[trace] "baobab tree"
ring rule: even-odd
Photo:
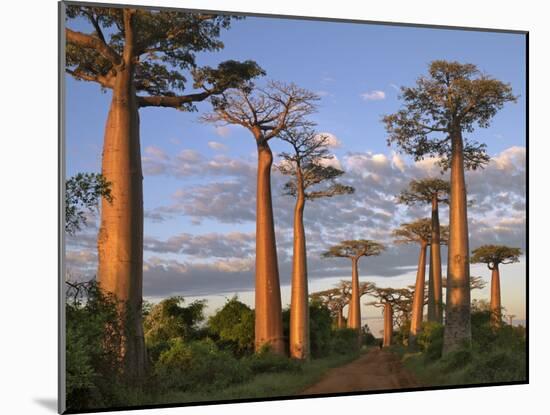
[[[249,130],[255,140],[258,157],[257,178],[256,219],[256,276],[255,299],[255,351],[267,344],[275,354],[285,354],[283,332],[279,276],[271,191],[271,172],[273,157],[269,141],[287,131],[297,130],[313,125],[306,118],[316,110],[315,104],[319,99],[318,95],[292,84],[286,84],[272,81],[264,88],[249,88],[233,89],[223,93],[219,97],[211,98],[215,111],[202,117],[203,121],[221,125],[233,124],[241,126]]]
[[[419,77],[414,87],[401,87],[404,108],[395,113],[384,117],[388,135],[388,144],[396,143],[400,150],[413,156],[416,161],[428,156],[439,157],[439,163],[444,170],[450,168],[450,197],[449,220],[450,233],[447,275],[450,283],[447,294],[443,352],[447,353],[457,349],[462,344],[471,340],[469,272],[469,253],[467,199],[464,170],[482,167],[489,162],[485,144],[467,140],[462,134],[473,132],[476,126],[486,128],[495,114],[507,102],[517,100],[512,93],[511,86],[480,72],[475,65],[438,60],[430,63],[428,76]]]
[[[337,284],[338,288],[342,293],[343,296],[347,299],[346,304],[348,307],[348,316],[347,320],[349,323],[351,312],[351,307],[348,305],[351,303],[352,295],[352,281],[342,280]],[[371,294],[375,290],[376,286],[374,283],[366,281],[359,283],[359,291],[358,289],[359,301],[363,296]]]
[[[310,298],[314,301],[318,301],[325,306],[330,310],[336,322],[336,327],[340,329],[344,327],[343,308],[348,304],[349,298],[345,295],[343,295],[342,291],[338,288],[334,288],[330,289],[317,292],[310,294]]]
[[[287,129],[282,131],[278,137],[292,146],[292,152],[281,152],[282,162],[276,166],[283,175],[292,176],[291,180],[285,184],[285,194],[296,198],[293,229],[294,234],[293,249],[293,260],[291,282],[290,335],[290,356],[297,359],[308,359],[310,352],[307,262],[306,239],[303,218],[306,201],[353,193],[355,188],[337,183],[336,179],[345,172],[326,163],[335,157],[329,153],[329,142],[330,136],[316,133],[310,126],[306,125],[298,129]],[[319,187],[327,181],[328,185]]]
[[[500,245],[484,245],[472,251],[471,263],[485,263],[492,272],[491,279],[491,295],[490,299],[491,323],[493,327],[497,327],[501,325],[502,319],[502,314],[500,282],[500,275],[499,266],[502,264],[509,264],[519,262],[519,257],[521,254],[521,249]]]
[[[415,243],[420,245],[420,250],[414,295],[412,305],[411,322],[409,334],[409,345],[414,347],[416,338],[421,329],[423,316],[425,285],[425,275],[427,247],[432,244],[433,233],[437,233],[437,243],[446,243],[448,239],[448,227],[442,226],[436,232],[432,232],[433,220],[429,219],[421,219],[414,222],[402,224],[399,228],[393,231],[393,235],[397,244],[404,244]],[[428,304],[429,302],[429,293],[428,295]]]
[[[381,243],[370,240],[347,240],[328,248],[330,249],[321,255],[326,258],[331,257],[349,258],[352,262],[352,287],[348,323],[348,327],[356,330],[360,333],[361,323],[360,300],[360,290],[358,270],[358,262],[361,257],[375,256],[379,255],[386,248]]]
[[[143,193],[139,130],[139,109],[147,107],[168,107],[186,111],[196,110],[194,104],[220,93],[229,88],[240,86],[264,72],[255,62],[224,61],[217,68],[196,66],[195,53],[220,50],[224,45],[218,38],[222,29],[229,28],[231,17],[211,14],[187,13],[116,7],[94,7],[66,5],[66,20],[85,19],[91,31],[86,34],[66,27],[64,34],[66,41],[66,72],[78,80],[98,83],[103,90],[111,90],[111,102],[105,129],[101,172],[105,180],[111,183],[112,202],[102,204],[100,229],[98,237],[98,281],[101,289],[114,295],[121,304],[128,335],[124,338],[120,348],[124,372],[131,377],[141,378],[145,370],[146,356],[141,315],[143,275]],[[191,74],[195,91],[183,94],[187,81],[185,71]]]
[[[394,309],[399,309],[401,313],[408,308],[406,305],[410,305],[410,300],[408,300],[409,294],[407,288],[400,289],[390,288],[376,288],[370,294],[378,300],[365,304],[383,308],[384,323],[383,340],[383,347],[389,347],[392,343],[393,328],[394,328],[396,322],[395,320]]]
[[[445,180],[437,178],[425,178],[427,179],[413,180],[409,183],[408,189],[402,191],[398,196],[398,202],[408,205],[419,204],[431,204],[431,235],[430,252],[429,275],[428,308],[428,321],[443,322],[442,291],[442,285],[441,280],[442,276],[440,236],[439,205],[441,203],[448,204],[449,186],[449,182]]]

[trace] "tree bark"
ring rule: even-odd
[[[273,157],[267,141],[257,140],[258,159],[256,241],[256,277],[255,300],[255,350],[258,351],[267,344],[272,352],[279,355],[284,355],[285,351],[282,324],[282,315],[279,276],[271,194],[271,169]]]
[[[387,347],[391,346],[392,341],[393,323],[393,311],[392,306],[388,301],[384,305],[384,328],[383,343],[383,347]]]
[[[297,185],[297,195],[294,216],[294,233],[293,260],[291,290],[290,331],[290,357],[298,359],[307,359],[310,355],[309,325],[308,289],[307,270],[306,241],[303,220],[303,216],[305,201],[303,178],[299,165],[296,173]]]
[[[348,327],[350,328],[359,330],[361,327],[360,302],[359,284],[358,269],[358,258],[352,258],[352,288],[351,297],[349,305],[349,310]]]
[[[499,267],[496,263],[492,268],[491,285],[491,297],[490,301],[491,319],[491,325],[496,328],[500,326],[502,321],[501,295],[500,290],[500,278]]]
[[[344,328],[343,313],[343,308],[338,308],[337,311],[337,326],[339,329]]]
[[[431,227],[432,231],[431,235],[430,256],[430,264],[428,300],[428,321],[436,322],[442,324],[443,322],[442,286],[442,270],[441,263],[440,240],[440,227],[438,205],[438,196],[436,193],[432,198],[432,222]]]
[[[124,374],[131,378],[141,378],[145,373],[147,359],[143,332],[141,312],[142,304],[143,256],[143,198],[138,109],[133,81],[134,69],[132,58],[132,32],[131,18],[126,18],[127,42],[124,53],[124,68],[117,73],[112,93],[112,99],[105,129],[102,163],[102,174],[111,185],[112,203],[102,199],[101,222],[98,238],[98,282],[101,289],[114,295],[121,305],[120,309],[125,331],[120,350]]]
[[[424,241],[421,246],[419,257],[417,274],[414,295],[413,299],[411,323],[409,335],[409,346],[416,346],[416,337],[421,330],[422,320],[423,317],[424,301],[425,273],[426,263],[426,257],[427,245]]]
[[[447,297],[443,352],[445,354],[455,350],[465,344],[470,344],[471,338],[470,297],[469,243],[467,213],[466,192],[464,169],[463,142],[461,131],[456,128],[451,135],[452,143],[449,221],[448,266],[447,277]]]

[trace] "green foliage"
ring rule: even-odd
[[[331,351],[332,323],[331,311],[325,306],[315,302],[310,302],[309,306],[310,326],[310,349],[312,358],[321,358],[329,355]]]
[[[520,248],[515,248],[502,245],[483,245],[478,248],[473,250],[470,259],[471,263],[484,263],[488,265],[490,269],[492,269],[500,264],[507,264],[519,262],[519,257],[522,253]]]
[[[332,343],[331,347],[333,353],[342,354],[353,354],[359,352],[358,335],[357,330],[349,328],[341,328],[333,331],[332,338]]]
[[[168,349],[161,353],[154,370],[156,380],[160,388],[167,390],[171,389],[183,391],[200,390],[214,390],[226,387],[232,384],[242,382],[250,378],[251,372],[248,365],[244,365],[234,358],[230,352],[219,350],[213,341],[208,339],[186,343],[181,337],[170,340]]]
[[[323,253],[321,257],[340,257],[351,258],[365,256],[375,256],[380,255],[385,248],[383,244],[370,240],[345,240],[336,245],[330,247],[329,250]]]
[[[408,189],[402,191],[397,197],[398,202],[408,205],[413,205],[419,203],[431,203],[433,198],[435,197],[439,203],[447,203],[448,205],[449,200],[448,196],[450,192],[450,183],[446,180],[435,178],[427,178],[423,179],[413,179],[409,184]]]
[[[376,338],[372,333],[368,325],[365,324],[362,328],[362,338],[363,344],[369,346],[373,346],[378,344],[378,340]]]
[[[439,158],[442,169],[449,169],[452,149],[451,138],[466,132],[473,132],[475,125],[485,129],[499,109],[507,102],[516,100],[510,85],[492,78],[480,72],[475,65],[450,61],[436,60],[430,63],[428,76],[419,77],[414,87],[401,87],[403,107],[399,112],[383,117],[388,134],[388,145],[395,144],[404,152],[419,160],[427,156]],[[469,169],[475,169],[488,163],[489,157],[486,152],[486,145],[464,139],[463,151],[465,167]]]
[[[111,183],[107,181],[103,175],[95,173],[79,173],[65,181],[65,231],[69,234],[73,234],[81,229],[81,227],[86,225],[86,212],[93,212],[98,209],[99,201],[102,197],[109,202],[112,202],[111,189]]]
[[[102,406],[109,401],[110,389],[110,383],[119,379],[119,371],[118,348],[123,332],[119,324],[119,315],[117,309],[117,304],[113,297],[102,293],[95,281],[81,283],[67,282],[66,299],[66,375],[67,406],[71,409],[79,409]]]
[[[219,343],[222,348],[228,348],[233,351],[235,355],[240,356],[253,352],[254,348],[254,324],[255,320],[254,311],[244,303],[240,302],[236,296],[234,296],[208,320],[208,326],[210,333],[219,339]]]
[[[431,219],[423,218],[424,219],[419,219],[413,222],[401,224],[399,228],[395,229],[392,233],[392,237],[396,238],[394,242],[398,244],[417,243],[424,243],[429,245],[431,243],[432,227]],[[443,245],[447,243],[449,235],[449,226],[440,226],[440,241]]]
[[[153,306],[152,307],[144,320],[144,330],[145,342],[150,352],[150,356],[154,362],[162,352],[168,348],[168,344],[170,340],[180,338],[184,340],[190,340],[198,338],[200,333],[199,325],[204,319],[204,313],[205,301],[195,301],[187,306],[183,306],[184,300],[182,297],[170,297]]]
[[[416,338],[417,344],[424,353],[427,361],[435,361],[442,357],[444,325],[434,322],[423,322],[421,331]]]
[[[267,347],[265,350],[261,350],[260,352],[242,359],[241,362],[249,367],[253,374],[255,374],[285,372],[297,372],[301,371],[301,362],[294,359],[291,359],[285,356],[274,354]]]

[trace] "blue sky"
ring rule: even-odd
[[[259,84],[268,79],[291,82],[318,93],[322,97],[318,113],[312,118],[317,122],[319,131],[332,133],[342,144],[332,150],[345,169],[351,171],[349,180],[372,179],[382,187],[362,201],[360,192],[352,204],[362,210],[372,197],[387,198],[418,172],[432,169],[423,165],[417,166],[405,156],[395,156],[387,146],[381,116],[399,110],[398,87],[412,85],[419,75],[425,74],[429,62],[436,59],[456,60],[476,64],[480,70],[510,84],[519,100],[499,112],[488,129],[475,131],[470,137],[487,144],[488,152],[496,160],[485,177],[495,177],[492,192],[478,184],[488,179],[481,175],[472,175],[472,188],[488,206],[499,202],[494,197],[499,196],[503,206],[472,212],[471,233],[481,229],[480,222],[488,229],[499,229],[503,216],[510,215],[516,222],[502,226],[504,234],[487,236],[482,232],[472,236],[475,243],[498,242],[524,245],[525,188],[520,183],[524,181],[525,113],[525,39],[523,35],[512,34],[345,23],[306,21],[250,17],[233,23],[221,36],[226,48],[218,52],[198,55],[198,65],[214,65],[226,59],[254,60],[267,71],[267,76]],[[199,213],[189,214],[191,200],[178,201],[178,197],[190,189],[203,189],[206,196],[213,185],[232,183],[240,190],[251,186],[250,170],[255,163],[255,145],[251,135],[240,127],[217,128],[199,123],[198,117],[210,108],[209,103],[200,103],[198,113],[185,113],[170,109],[140,109],[142,151],[144,159],[145,212],[179,212],[157,220],[145,219],[145,236],[158,241],[167,241],[181,234],[200,235],[254,232],[254,221],[246,217],[235,220],[220,218],[220,212],[207,212],[208,205]],[[67,175],[82,171],[100,171],[102,136],[111,94],[103,93],[97,85],[67,78]],[[212,259],[196,257],[177,250],[157,250],[145,251],[145,260],[168,269],[174,264],[212,263]],[[378,222],[381,229],[369,229],[363,233],[354,228],[341,236],[377,236],[384,239],[391,227],[423,210],[405,212],[399,209],[386,212],[390,220]],[[182,152],[187,155],[186,163],[204,163],[200,175],[171,173],[169,165],[180,162]],[[328,237],[320,217],[310,218],[312,247],[321,247]],[[522,316],[525,273],[523,267],[515,267],[521,281],[514,285],[516,315]],[[242,167],[226,175],[209,170],[210,162],[236,161]],[[340,270],[311,283],[323,287],[346,275]],[[291,204],[283,200],[274,177],[275,214]],[[497,183],[507,172],[519,182],[512,192],[505,187],[506,183]],[[322,205],[334,212],[346,210],[346,202],[342,200]],[[194,291],[205,295],[217,294],[215,283]],[[241,279],[251,282],[253,273],[243,265]],[[288,231],[285,219],[275,220],[282,234]],[[275,140],[271,142],[275,153],[282,151],[285,145]],[[350,225],[352,212],[347,216],[342,215],[342,229]],[[400,278],[399,273],[378,273],[379,278]],[[288,262],[283,241],[279,261]],[[411,247],[408,252],[413,267],[417,252]],[[179,293],[172,288],[164,294],[186,294],[184,287]],[[381,259],[374,269],[382,269],[388,262]],[[381,205],[371,212],[382,215],[385,208]],[[73,27],[83,31],[90,30],[79,22]],[[244,292],[251,289],[244,284],[234,291]],[[411,167],[400,169],[399,161]],[[225,285],[219,292],[231,292]]]

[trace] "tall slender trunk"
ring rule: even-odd
[[[491,319],[491,325],[494,327],[500,327],[502,320],[501,295],[500,290],[500,280],[499,265],[495,264],[492,268],[491,285],[491,297],[490,301]]]
[[[117,74],[112,94],[112,99],[105,129],[102,163],[102,173],[111,186],[112,203],[102,200],[101,223],[98,238],[98,282],[102,290],[115,296],[120,303],[121,318],[124,329],[120,351],[124,374],[128,377],[139,379],[144,375],[147,361],[142,322],[143,238],[143,196],[139,130],[139,116],[134,82],[133,47],[133,24],[131,14],[125,10],[126,43],[123,55],[124,66]]]
[[[393,323],[393,311],[391,303],[387,302],[384,305],[384,326],[383,343],[383,347],[387,347],[391,346],[392,341]]]
[[[435,193],[432,197],[432,212],[430,256],[430,264],[428,300],[428,320],[442,324],[443,320],[442,287],[442,271],[440,245],[440,227],[438,205],[438,195]]]
[[[306,241],[303,220],[303,216],[305,201],[303,178],[299,164],[296,171],[297,188],[297,195],[294,216],[294,233],[293,260],[291,290],[290,331],[290,356],[297,359],[308,359],[310,354],[309,329],[308,285],[307,274]]]
[[[416,343],[416,337],[421,329],[424,305],[425,270],[426,266],[426,259],[427,243],[422,241],[421,245],[419,257],[417,274],[414,295],[413,299],[411,323],[409,335],[409,345],[413,347]]]
[[[465,178],[464,171],[463,141],[461,131],[456,127],[451,135],[452,145],[449,222],[448,266],[447,277],[447,297],[443,353],[447,353],[457,349],[464,343],[469,344],[471,339],[470,294],[469,245]]]
[[[337,310],[337,326],[339,329],[344,328],[343,313],[343,308],[341,307],[340,306]]]
[[[359,330],[361,326],[360,303],[359,285],[358,268],[358,258],[352,258],[352,288],[351,299],[349,304],[349,308],[348,327]]]
[[[255,299],[255,350],[259,351],[264,345],[268,345],[273,353],[281,355],[285,354],[284,340],[283,335],[281,302],[279,276],[271,194],[271,169],[273,157],[267,141],[257,139],[258,160],[257,193],[256,248],[256,276]]]

